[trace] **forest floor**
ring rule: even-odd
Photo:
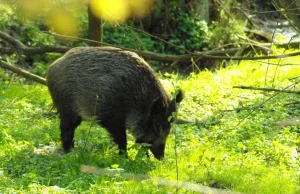
[[[173,74],[159,75],[168,91],[172,91],[173,85],[181,87],[184,91],[185,97],[180,106],[179,118],[198,122],[184,125],[173,125],[172,130],[167,142],[165,160],[159,162],[152,156],[148,158],[139,152],[131,135],[128,135],[129,158],[118,156],[116,146],[112,144],[107,132],[100,127],[86,121],[76,130],[74,150],[68,154],[62,154],[59,135],[59,120],[52,107],[50,96],[46,87],[36,84],[25,84],[24,80],[13,76],[6,80],[0,80],[0,193],[176,193],[176,189],[171,186],[163,186],[152,180],[138,181],[126,178],[121,175],[112,177],[81,173],[78,168],[83,164],[114,171],[121,170],[128,173],[143,174],[175,181],[178,179],[192,183],[241,193],[288,194],[300,193],[300,126],[299,122],[300,112],[299,104],[300,98],[299,94],[280,93],[237,89],[232,86],[241,85],[282,89],[299,92],[300,70],[300,56],[281,60],[232,62],[219,70],[212,71],[206,70],[196,73],[192,73],[187,77]],[[195,193],[189,187],[178,191],[180,193]],[[279,55],[283,50],[277,50]]]

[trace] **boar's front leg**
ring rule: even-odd
[[[120,120],[113,119],[108,120],[110,121],[103,121],[102,119],[102,126],[106,128],[108,130],[112,137],[114,141],[118,146],[119,150],[119,154],[127,156],[127,144],[126,129],[124,123],[119,121]]]
[[[74,132],[76,127],[80,124],[82,120],[81,117],[76,115],[77,114],[72,113],[60,112],[60,123],[61,137],[62,145],[64,149],[65,152],[69,152],[74,146],[74,139],[73,141],[74,136]]]

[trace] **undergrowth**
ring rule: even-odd
[[[300,192],[300,159],[299,155],[300,137],[300,125],[279,127],[276,123],[287,118],[299,117],[299,95],[280,93],[233,89],[233,85],[247,85],[261,87],[269,87],[284,88],[299,80],[300,66],[271,66],[267,68],[266,64],[258,62],[241,62],[240,64],[232,63],[226,68],[222,68],[214,72],[204,70],[199,73],[194,73],[186,78],[171,74],[164,78],[179,85],[185,91],[185,97],[180,106],[179,117],[196,123],[181,125],[174,124],[166,145],[166,157],[164,161],[157,161],[152,155],[149,159],[145,155],[137,156],[133,138],[129,135],[129,159],[118,156],[116,146],[112,144],[107,132],[100,127],[87,122],[83,123],[76,131],[75,146],[74,150],[68,154],[62,154],[59,136],[59,120],[52,107],[50,97],[46,87],[33,84],[25,84],[15,79],[0,80],[0,193],[175,193],[177,189],[166,186],[161,186],[152,181],[141,181],[127,180],[120,176],[112,178],[97,175],[83,174],[79,172],[79,166],[83,164],[112,170],[121,169],[129,173],[141,174],[173,180],[177,178],[175,161],[178,161],[178,179],[217,188],[247,193],[292,194]],[[297,63],[299,57],[283,60],[282,63]],[[180,189],[179,193],[194,193],[187,189]],[[177,159],[174,152],[175,141],[177,146]],[[299,84],[289,89],[300,90]],[[175,131],[177,135],[175,140]]]

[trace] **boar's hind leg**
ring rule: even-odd
[[[127,150],[126,150],[127,145],[126,130],[124,124],[121,122],[115,121],[117,122],[113,122],[113,120],[108,121],[110,122],[102,122],[102,126],[106,128],[108,130],[112,137],[114,141],[118,146],[119,150],[119,154],[122,155],[127,155]]]
[[[81,117],[71,113],[61,113],[60,116],[60,120],[61,138],[62,144],[65,151],[65,152],[69,152],[74,146],[74,140],[73,140],[75,128],[82,122]]]

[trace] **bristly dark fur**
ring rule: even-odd
[[[126,129],[130,130],[138,143],[147,143],[151,144],[150,149],[157,159],[164,157],[164,150],[166,139],[170,130],[170,124],[167,119],[172,113],[176,111],[176,102],[182,101],[182,92],[180,91],[175,99],[171,100],[167,94],[151,68],[144,60],[134,53],[111,47],[80,47],[71,50],[51,65],[48,71],[47,78],[48,87],[55,106],[57,107],[60,117],[61,140],[65,151],[68,152],[74,145],[73,137],[75,128],[84,120],[92,117],[96,119],[101,125],[107,129],[119,147],[121,153],[126,153]]]

